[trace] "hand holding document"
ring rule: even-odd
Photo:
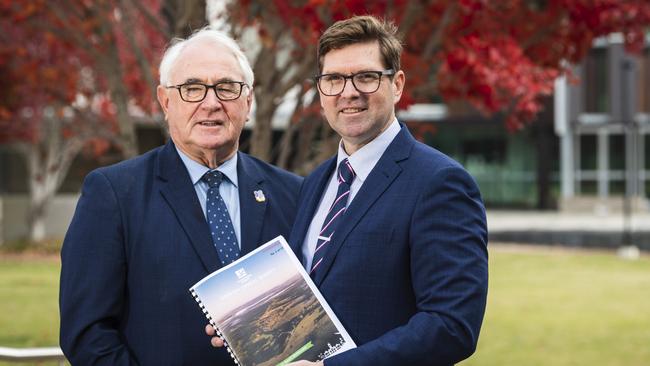
[[[228,350],[238,365],[286,365],[296,360],[318,361],[356,346],[303,268],[282,236],[270,241],[238,260],[212,273],[193,286],[190,290],[219,336],[223,339]]]

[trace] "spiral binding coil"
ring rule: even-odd
[[[228,343],[225,339],[222,333],[216,325],[212,318],[193,289],[189,289],[192,295],[195,300],[199,305],[202,311],[205,315],[211,325],[212,325],[216,332],[216,335],[222,340],[227,351],[233,360],[235,365],[242,366],[238,359],[234,353],[231,349]]]

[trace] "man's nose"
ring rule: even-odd
[[[202,102],[202,106],[208,108],[218,108],[222,107],[221,100],[217,97],[215,88],[213,87],[214,88],[209,88],[205,97],[203,101]]]
[[[343,91],[341,92],[341,96],[346,97],[350,97],[357,96],[360,94],[359,93],[354,86],[352,79],[347,79],[345,83]]]

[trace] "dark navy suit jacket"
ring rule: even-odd
[[[415,140],[403,125],[401,130],[384,153],[350,204],[330,243],[315,282],[318,288],[359,347],[326,360],[324,365],[451,365],[466,358],[475,351],[486,303],[488,276],[486,217],[480,194],[474,181],[462,167],[444,154]],[[301,245],[336,163],[334,158],[327,161],[306,178],[299,199],[300,204],[290,239],[292,250],[302,259]]]
[[[203,331],[207,320],[188,290],[194,283],[221,266],[212,242],[207,224],[189,175],[172,142],[139,157],[91,172],[84,182],[82,193],[63,245],[60,297],[61,324],[60,345],[73,365],[233,365],[225,349],[214,349]],[[238,152],[238,173],[241,220],[241,244],[243,253],[249,252],[257,246],[279,235],[288,235],[295,215],[297,194],[303,179]],[[256,202],[254,190],[263,190],[265,202]]]

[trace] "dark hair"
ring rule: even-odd
[[[396,71],[400,70],[400,58],[402,50],[402,46],[397,37],[397,27],[393,22],[385,20],[380,20],[373,16],[366,15],[362,16],[357,16],[336,22],[325,31],[319,39],[317,56],[319,72],[322,71],[324,55],[333,50],[342,48],[354,44],[378,41],[380,50],[385,66]]]

